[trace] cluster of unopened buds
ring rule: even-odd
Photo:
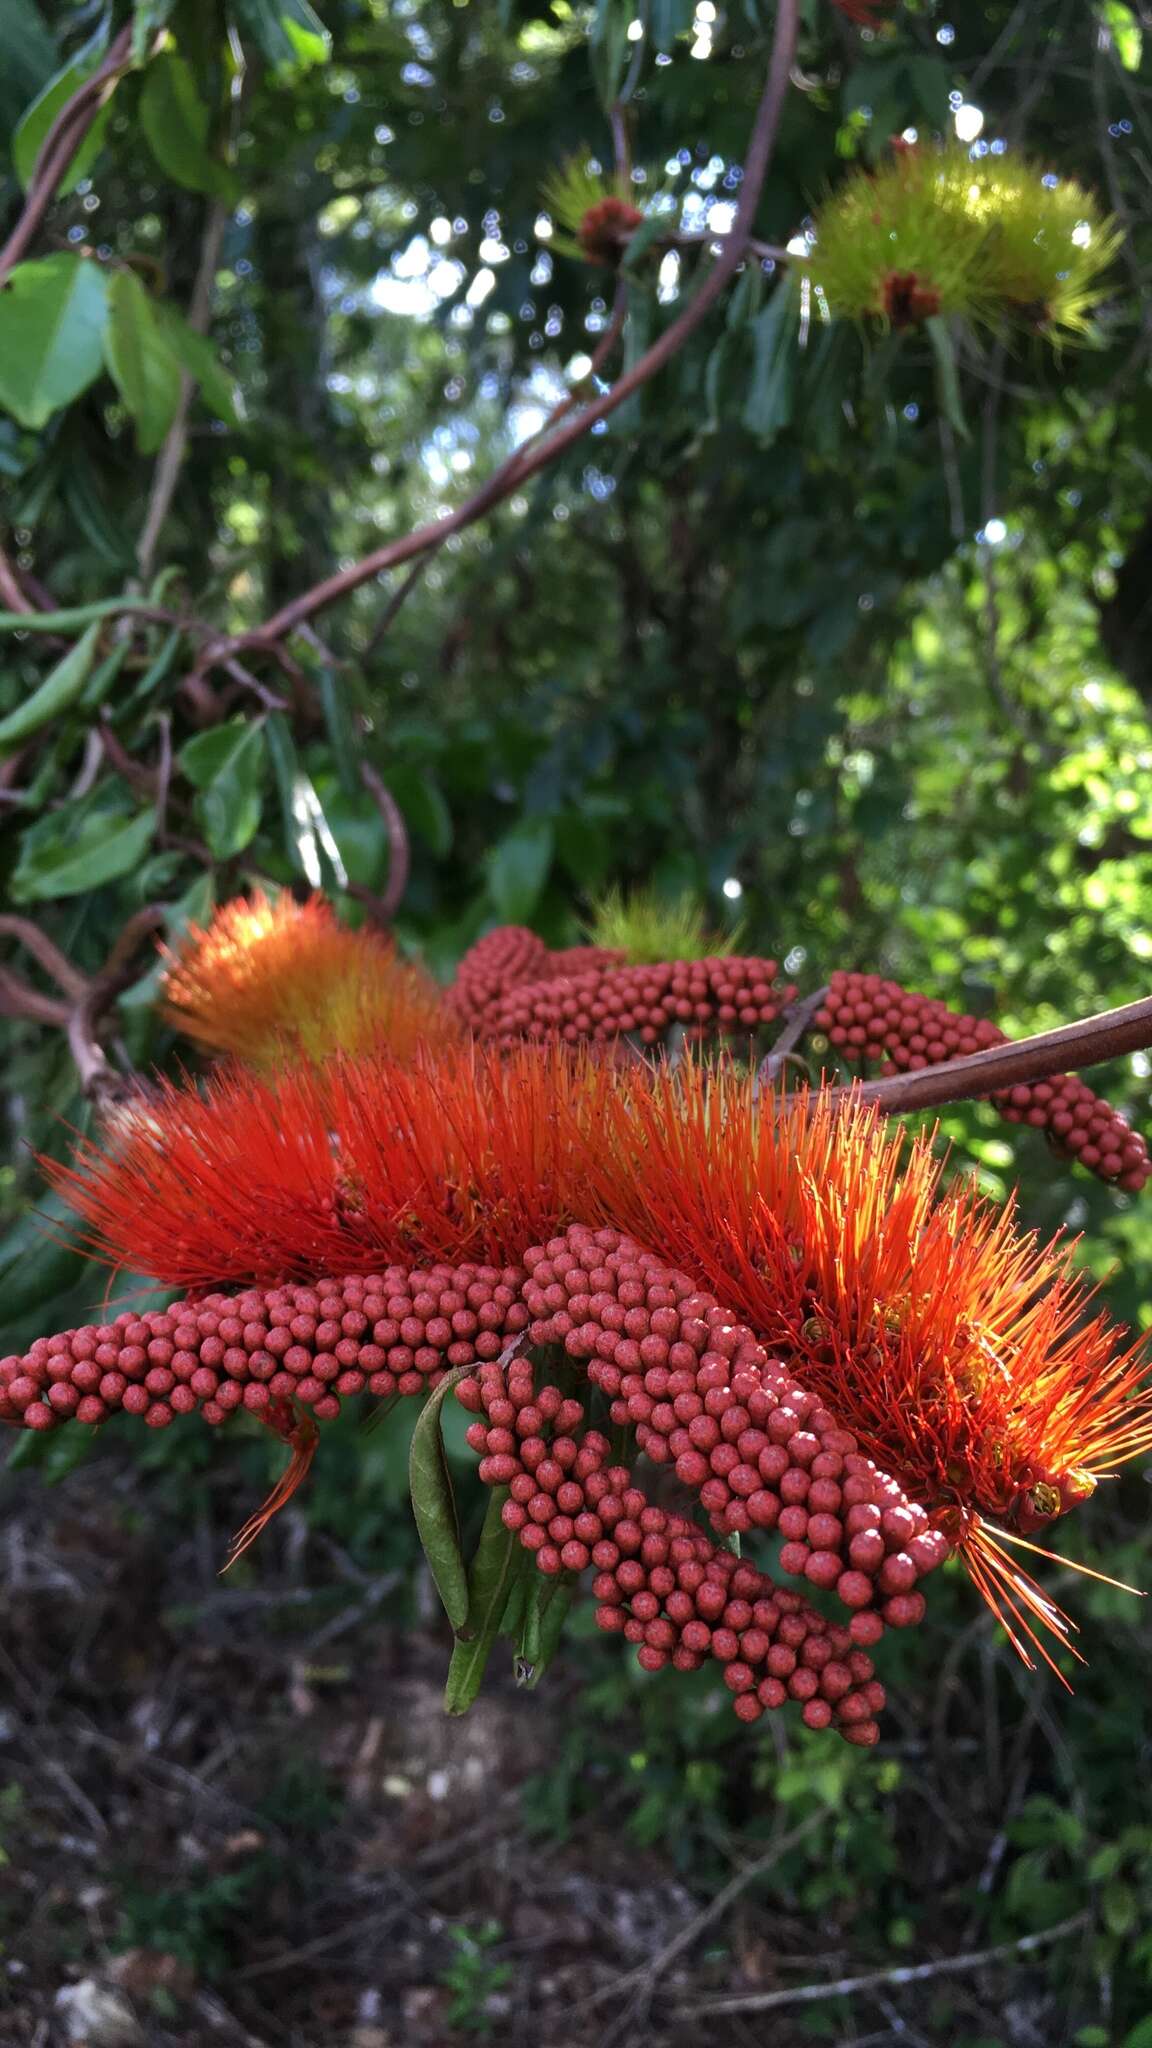
[[[903,1071],[914,1071],[1010,1042],[993,1022],[952,1011],[942,1002],[906,991],[896,983],[871,974],[837,971],[830,977],[827,998],[813,1020],[835,1048],[853,1062],[889,1064]],[[1017,1084],[990,1097],[1006,1120],[1046,1131],[1060,1148],[1097,1176],[1137,1193],[1152,1175],[1152,1164],[1144,1138],[1109,1104],[1072,1073],[1051,1079]]]
[[[489,934],[464,956],[450,999],[478,1035],[508,1046],[523,1038],[604,1042],[632,1033],[645,1046],[655,1045],[677,1026],[688,1036],[716,1033],[747,1036],[775,1020],[796,994],[794,986],[778,981],[779,967],[774,959],[720,954],[700,959],[631,964],[621,954],[590,947],[551,952],[533,934],[510,926]]]
[[[544,1574],[593,1572],[599,1624],[635,1642],[645,1668],[695,1669],[717,1658],[742,1720],[796,1699],[810,1727],[834,1726],[853,1744],[874,1743],[883,1694],[866,1653],[888,1627],[910,1626],[924,1615],[919,1581],[948,1555],[949,1542],[808,1392],[710,1295],[614,1230],[574,1228],[525,1253],[523,1267],[434,1265],[203,1297],[40,1340],[24,1355],[0,1361],[0,1418],[43,1431],[70,1419],[94,1424],[121,1410],[159,1429],[197,1408],[214,1425],[243,1407],[308,1458],[316,1421],[334,1419],[346,1397],[422,1394],[454,1367],[475,1367],[455,1388],[459,1402],[478,1417],[467,1432],[485,1485],[508,1489],[502,1517]],[[557,1346],[652,1465],[666,1465],[709,1517],[715,1540],[682,1513],[651,1502],[587,1418],[587,1402],[538,1379],[531,1355],[516,1345]],[[724,1546],[735,1531],[781,1535],[780,1570],[840,1602],[846,1619],[837,1624]]]

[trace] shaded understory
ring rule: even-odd
[[[481,2039],[551,2048],[695,2041],[710,2027],[739,2044],[926,2042],[969,2048],[1123,2042],[1139,2012],[1122,1962],[1124,2017],[1109,2018],[1115,1968],[1093,1858],[1147,1816],[1130,1802],[1144,1766],[1090,1700],[1067,1706],[1043,1683],[1018,1680],[958,1583],[943,1593],[937,1634],[897,1648],[885,1745],[871,1757],[772,1719],[753,1733],[738,1728],[714,1678],[644,1680],[623,1663],[620,1645],[578,1638],[539,1692],[517,1692],[504,1658],[469,1718],[450,1723],[440,1711],[446,1645],[399,1519],[380,1517],[364,1542],[347,1540],[324,1500],[282,1516],[238,1575],[217,1575],[262,1447],[214,1440],[211,1466],[194,1451],[188,1472],[134,1457],[124,1436],[49,1488],[37,1471],[10,1474],[3,1492],[0,1762],[0,2036],[6,2048],[131,2047],[395,2048]],[[966,1953],[1064,1922],[1086,1916],[1050,1948],[928,1981],[745,2014],[692,2015],[691,2007],[730,1992],[769,1993]],[[1120,1651],[1097,1625],[1093,1648],[1146,1696],[1148,1638],[1130,1629]],[[1131,1868],[1135,1918],[1119,1935],[1126,1954],[1141,1940],[1147,1895],[1130,1852],[1113,1860],[1112,1886]],[[1100,1780],[1083,1777],[1087,1713],[1100,1743]],[[707,1908],[741,1871],[747,1880],[718,1915]]]

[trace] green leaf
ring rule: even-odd
[[[1110,38],[1122,67],[1131,72],[1139,71],[1142,59],[1143,33],[1134,10],[1122,0],[1101,0],[1096,12],[1102,27]]]
[[[177,0],[134,0],[131,55],[133,64],[139,66],[145,62],[149,45],[158,30],[164,27],[173,11]]]
[[[507,1529],[502,1522],[502,1509],[509,1496],[507,1487],[492,1490],[478,1546],[469,1571],[469,1596],[464,1638],[454,1647],[445,1692],[445,1712],[455,1715],[466,1713],[478,1694],[487,1662],[501,1627],[509,1597],[526,1557],[516,1533]]]
[[[522,923],[530,916],[539,899],[552,862],[554,843],[553,825],[549,819],[536,817],[522,819],[492,850],[488,857],[488,885],[494,903],[502,918],[509,923]]]
[[[103,332],[106,314],[106,274],[95,261],[65,251],[14,268],[0,297],[0,404],[25,427],[39,428],[59,409],[68,404],[94,381],[103,367]]]
[[[199,791],[196,808],[207,844],[218,859],[227,859],[247,847],[259,827],[266,756],[262,722],[236,720],[198,736],[183,747],[178,760],[183,772]]]
[[[1138,2021],[1124,2036],[1122,2048],[1152,2048],[1152,2014]]]
[[[282,712],[270,712],[265,722],[269,757],[281,813],[284,848],[290,863],[297,872],[304,872],[295,817],[296,788],[300,772],[299,759],[288,721]]]
[[[68,633],[99,619],[151,608],[150,599],[125,597],[98,601],[86,605],[39,613],[0,612],[0,631],[42,632],[55,635]]]
[[[331,39],[323,24],[306,0],[234,0],[239,21],[254,38],[268,62],[276,67],[307,67],[327,62],[330,55]]]
[[[11,899],[17,903],[28,903],[87,893],[131,871],[139,863],[151,841],[155,826],[154,810],[126,815],[122,809],[109,807],[107,790],[100,786],[90,799],[44,815],[22,836],[19,859],[10,884]]]
[[[123,268],[114,274],[108,291],[108,318],[105,337],[106,364],[136,425],[137,446],[142,454],[154,453],[160,447],[172,421],[180,396],[180,362],[152,301],[135,273]]]
[[[181,366],[198,387],[201,398],[210,411],[230,425],[240,426],[243,416],[240,394],[234,379],[221,363],[208,339],[191,328],[175,308],[163,302],[153,302],[153,309]]]
[[[472,1368],[464,1365],[449,1372],[433,1391],[419,1416],[410,1446],[409,1479],[412,1510],[425,1555],[448,1619],[458,1635],[465,1628],[469,1615],[469,1582],[461,1547],[455,1501],[441,1433],[441,1412],[446,1396]]]
[[[238,181],[210,150],[211,110],[201,96],[192,67],[175,51],[166,50],[152,60],[146,71],[139,106],[140,123],[149,146],[160,168],[181,187],[227,199],[235,198]]]
[[[32,694],[0,721],[0,755],[7,756],[76,701],[87,682],[93,662],[101,624],[97,622],[90,625],[79,641],[63,656]]]
[[[451,849],[453,834],[451,813],[438,785],[432,777],[400,761],[392,761],[384,772],[387,785],[408,824],[438,858],[443,858]]]
[[[342,791],[348,797],[354,796],[361,789],[360,766],[363,750],[356,728],[344,683],[332,670],[325,668],[319,672],[319,686],[322,710],[329,743],[329,749]]]
[[[104,56],[108,40],[108,27],[106,21],[61,70],[44,86],[22,116],[13,135],[11,146],[13,167],[23,188],[27,191],[43,143],[58,114],[85,81],[95,72]],[[100,152],[111,109],[106,103],[86,133],[56,189],[57,196],[70,192],[84,176]],[[7,63],[9,44],[5,37],[2,50]]]
[[[517,1683],[527,1689],[534,1689],[546,1672],[556,1653],[578,1584],[578,1575],[571,1572],[548,1577],[533,1572],[517,1640],[514,1665]]]
[[[58,51],[35,0],[0,0],[0,49],[5,60],[0,67],[0,131],[7,135],[19,119],[29,101],[49,80],[58,63]]]
[[[753,372],[742,415],[744,427],[766,445],[791,421],[798,346],[797,305],[792,280],[787,280],[777,287],[767,304],[751,323],[754,348]]]
[[[935,314],[924,323],[935,355],[937,392],[940,408],[960,439],[967,441],[971,438],[963,412],[955,345],[950,329],[944,319]]]

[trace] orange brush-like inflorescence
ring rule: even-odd
[[[301,904],[285,893],[273,902],[260,891],[221,905],[206,929],[193,927],[185,944],[170,957],[162,994],[167,1021],[201,1044],[262,1068],[386,1046],[396,1059],[409,1059],[420,1045],[447,1046],[456,1039],[456,1025],[429,976],[399,957],[390,941],[378,933],[344,927],[319,894]]]

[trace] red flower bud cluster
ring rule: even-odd
[[[720,1548],[687,1519],[649,1502],[624,1466],[609,1466],[609,1441],[596,1430],[577,1435],[584,1407],[551,1384],[535,1390],[531,1362],[523,1358],[483,1366],[455,1389],[462,1406],[479,1417],[467,1430],[469,1444],[481,1454],[480,1477],[510,1491],[501,1516],[546,1575],[596,1568],[597,1624],[635,1643],[644,1669],[698,1670],[709,1654],[720,1662],[739,1717],[747,1723],[792,1698],[803,1704],[803,1718],[813,1729],[834,1725],[849,1742],[868,1747],[879,1738],[876,1718],[885,1701],[869,1659],[846,1628],[829,1623],[800,1596],[776,1587],[766,1575]],[[590,1250],[601,1259],[617,1256],[627,1268],[633,1248],[610,1231],[615,1248],[590,1240]],[[558,1260],[567,1257],[566,1239],[547,1247]]]
[[[585,210],[577,232],[577,241],[587,261],[601,266],[618,264],[625,243],[644,220],[643,211],[616,195],[609,195]]]
[[[901,1070],[917,1070],[1010,1041],[994,1023],[956,1013],[941,1002],[908,991],[875,975],[838,971],[831,976],[827,1000],[813,1021],[837,1048],[859,1062],[888,1060]],[[1099,1177],[1134,1193],[1152,1176],[1152,1164],[1145,1141],[1110,1104],[1094,1094],[1075,1074],[1022,1084],[989,1096],[1006,1120],[1047,1130],[1058,1145]]]
[[[316,1285],[247,1290],[234,1296],[215,1293],[140,1315],[124,1313],[107,1325],[87,1326],[39,1340],[23,1356],[0,1359],[0,1419],[43,1431],[66,1419],[97,1424],[119,1409],[159,1429],[199,1407],[206,1421],[218,1424],[240,1406],[264,1420],[273,1404],[295,1401],[324,1421],[339,1414],[341,1399],[365,1391],[378,1396],[421,1393],[451,1367],[497,1357],[530,1320],[521,1298],[524,1276],[520,1270],[468,1265],[413,1271],[391,1266],[381,1273],[320,1280]]]
[[[562,1343],[569,1356],[587,1363],[588,1380],[608,1396],[612,1421],[635,1428],[638,1448],[654,1463],[673,1464],[678,1480],[696,1494],[719,1534],[775,1529],[784,1539],[780,1567],[837,1596],[851,1614],[851,1638],[861,1645],[877,1641],[885,1623],[899,1627],[918,1622],[925,1608],[916,1583],[947,1556],[950,1545],[921,1508],[859,1451],[854,1435],[837,1428],[831,1414],[710,1295],[614,1230],[577,1227],[526,1253],[525,1303],[533,1315],[531,1343]]]
[[[623,956],[602,947],[584,946],[553,951],[529,928],[514,925],[497,927],[478,940],[461,959],[455,979],[446,997],[449,1005],[465,1023],[482,1032],[489,1016],[514,984],[549,980],[561,976],[619,964]]]
[[[875,29],[881,25],[882,16],[879,11],[886,5],[891,4],[891,0],[832,0],[832,4],[849,20],[858,26]]]
[[[480,1030],[506,1045],[522,1038],[607,1041],[623,1033],[636,1033],[644,1044],[654,1045],[672,1025],[681,1024],[690,1034],[717,1028],[728,1033],[750,1032],[774,1020],[796,993],[790,985],[777,983],[778,966],[774,960],[735,956],[717,956],[699,960],[605,967],[514,985],[486,1013]]]

